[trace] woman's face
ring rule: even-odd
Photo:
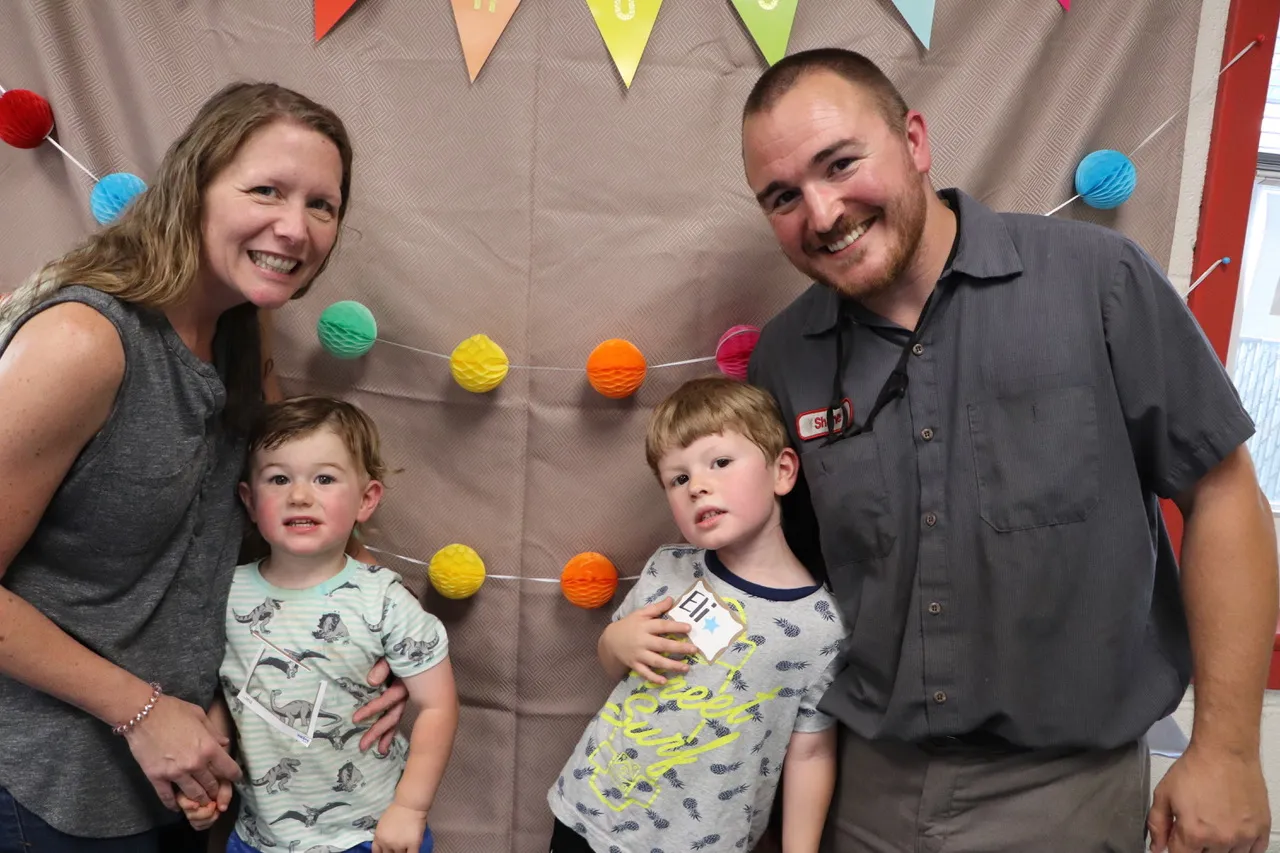
[[[211,180],[203,196],[201,278],[207,297],[227,308],[246,302],[268,309],[280,307],[312,279],[336,242],[343,173],[338,147],[328,137],[302,124],[281,120],[260,128],[244,142],[234,160]]]

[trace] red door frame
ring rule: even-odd
[[[1231,0],[1220,68],[1253,40],[1260,43],[1219,79],[1193,263],[1193,279],[1219,259],[1229,256],[1234,263],[1218,267],[1189,297],[1188,303],[1220,358],[1226,363],[1235,310],[1248,217],[1256,171],[1256,156],[1276,34],[1280,23],[1280,0]],[[1280,628],[1278,624],[1267,688],[1280,690]],[[1181,542],[1182,526],[1180,514],[1171,503],[1165,502],[1165,516],[1175,543]]]

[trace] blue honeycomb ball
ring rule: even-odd
[[[1079,163],[1075,175],[1075,190],[1088,205],[1097,209],[1114,209],[1130,198],[1135,188],[1137,177],[1135,166],[1125,154],[1114,150],[1105,149],[1091,152]]]
[[[323,348],[332,355],[341,359],[353,359],[361,357],[371,349],[377,337],[377,324],[371,312],[361,303],[354,301],[341,301],[328,306],[322,313],[317,324],[317,334]]]
[[[106,175],[96,183],[91,193],[90,200],[91,211],[96,221],[101,225],[108,225],[115,221],[134,198],[146,189],[146,185],[141,178],[129,173],[119,172]]]

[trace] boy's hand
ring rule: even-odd
[[[650,682],[664,685],[667,679],[657,671],[688,672],[689,666],[684,660],[672,660],[668,655],[682,656],[698,654],[696,645],[662,636],[668,634],[684,635],[691,629],[690,625],[661,617],[674,606],[674,598],[668,597],[646,606],[611,624],[603,632],[600,643],[603,651],[619,664],[637,673]]]
[[[418,853],[427,828],[427,813],[405,807],[393,802],[384,812],[378,821],[372,846],[372,853]]]
[[[229,781],[220,780],[216,798],[202,805],[189,798],[180,791],[176,793],[176,799],[179,806],[194,829],[201,831],[208,829],[215,823],[221,814],[226,812],[232,797],[233,787]]]

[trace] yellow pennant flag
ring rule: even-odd
[[[453,12],[470,79],[473,83],[514,13],[521,0],[452,0]]]
[[[652,31],[662,0],[586,0],[613,60],[625,85],[629,88],[636,72],[641,57]]]

